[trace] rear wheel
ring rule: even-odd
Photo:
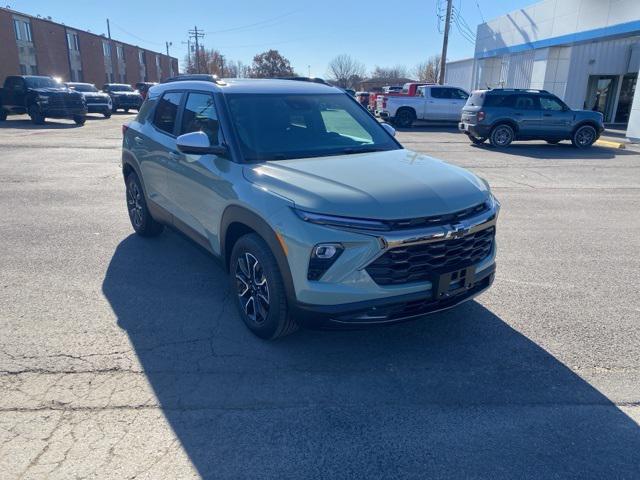
[[[129,108],[125,108],[124,111],[126,113],[130,112],[129,111]]]
[[[491,132],[489,139],[492,146],[499,148],[503,148],[509,146],[514,139],[515,134],[513,129],[510,125],[504,124],[500,124],[495,126]]]
[[[404,128],[410,128],[415,120],[415,114],[412,110],[404,108],[399,110],[396,114],[394,123],[399,127]]]
[[[236,242],[233,248],[230,261],[230,274],[231,288],[236,294],[238,310],[246,326],[257,336],[264,339],[273,339],[287,335],[297,330],[297,324],[294,318],[289,313],[281,274],[274,256],[270,249],[263,239],[254,232],[243,236]]]
[[[131,223],[136,233],[142,236],[147,237],[157,236],[163,231],[164,227],[162,224],[154,220],[149,211],[140,181],[135,173],[131,173],[127,176],[126,183],[126,193],[127,207]]]
[[[582,149],[591,147],[597,138],[597,134],[596,130],[593,126],[589,125],[583,125],[577,129],[574,133],[572,137],[572,144],[576,147]]]
[[[86,121],[86,115],[76,115],[74,116],[73,117],[73,121],[78,125],[84,125]]]
[[[111,111],[107,110],[104,112],[103,113],[104,117],[108,119],[108,117],[109,119],[112,115]]]
[[[31,105],[28,110],[28,113],[31,118],[32,122],[37,125],[41,125],[45,123],[45,117],[39,110],[36,105]]]
[[[112,114],[113,113],[116,113],[117,112],[117,108],[114,104],[111,109]]]
[[[487,137],[476,137],[470,134],[467,134],[469,139],[472,143],[476,145],[480,145],[484,143],[487,139]]]
[[[3,111],[5,110],[0,110],[0,121],[5,121],[7,118],[7,112]]]

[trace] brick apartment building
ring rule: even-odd
[[[178,59],[161,53],[151,51],[119,41],[54,22],[48,19],[36,17],[0,7],[0,86],[7,75],[26,74],[49,75],[59,77],[66,81],[73,81],[94,83],[99,87],[108,82],[124,83],[132,85],[140,81],[159,82],[178,73]]]

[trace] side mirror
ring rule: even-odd
[[[224,156],[227,154],[228,150],[226,146],[220,145],[212,146],[210,143],[209,138],[204,132],[193,132],[181,135],[176,140],[176,145],[179,151],[186,154],[197,154],[201,155],[208,154],[214,154],[218,156]]]
[[[387,123],[381,123],[382,127],[392,136],[395,137],[396,133],[396,131],[394,127]]]

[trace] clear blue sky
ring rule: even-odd
[[[410,68],[429,56],[440,52],[442,36],[438,31],[437,8],[438,0],[371,1],[366,2],[327,0],[243,0],[220,2],[188,0],[171,1],[153,0],[109,0],[105,1],[83,0],[0,0],[1,4],[26,13],[52,17],[56,21],[97,33],[106,33],[106,17],[110,18],[112,37],[146,48],[164,51],[165,40],[174,43],[169,52],[182,61],[186,53],[187,31],[196,25],[205,31],[204,46],[219,49],[228,59],[241,60],[248,65],[255,54],[271,48],[277,49],[290,60],[298,73],[307,75],[309,64],[312,76],[325,76],[328,62],[338,54],[347,53],[364,63],[369,71],[376,65],[387,66],[402,64]],[[454,0],[454,4],[474,33],[479,23],[530,4],[535,0]],[[473,56],[473,44],[464,38],[453,24],[448,56],[450,60]]]

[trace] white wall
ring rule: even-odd
[[[640,16],[640,0],[545,0],[479,25],[477,34],[476,47],[476,56],[480,53],[510,46],[519,45],[569,34],[601,28],[639,20]]]
[[[470,92],[473,88],[474,58],[467,59],[453,62],[446,63],[445,80],[445,84],[461,88]]]
[[[631,141],[636,143],[640,141],[640,84],[638,84],[635,90],[633,102],[627,130],[626,135]],[[640,77],[640,71],[639,73],[639,79]]]

